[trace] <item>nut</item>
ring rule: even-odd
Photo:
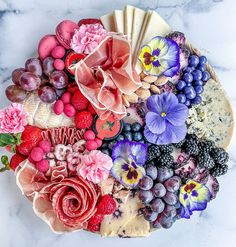
[[[129,100],[125,97],[128,95],[123,95],[122,97],[124,105],[127,107],[131,106],[130,105]]]
[[[150,88],[150,84],[146,82],[142,81],[142,88],[145,89],[149,89]]]
[[[135,93],[130,94],[132,95],[125,95],[126,100],[130,103],[137,103],[138,101],[138,95]]]
[[[147,75],[143,72],[141,72],[140,74],[140,78],[142,81],[144,77],[145,78]]]
[[[157,77],[155,76],[149,75],[145,77],[144,76],[143,81],[144,81],[148,83],[154,83],[157,79]]]
[[[151,85],[150,89],[152,93],[156,94],[160,94],[161,93],[160,89],[156,86],[155,85]]]
[[[140,88],[136,90],[136,93],[139,97],[140,98],[143,100],[146,100],[149,96],[150,98],[151,94],[149,90]]]
[[[156,81],[153,83],[157,86],[161,86],[167,83],[168,81],[168,77],[164,76],[159,76],[161,77],[158,77]]]

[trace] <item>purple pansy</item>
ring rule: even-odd
[[[185,122],[188,116],[188,108],[183,104],[179,103],[177,98],[175,94],[168,92],[162,93],[164,94],[150,96],[147,101],[147,107],[149,111],[146,115],[145,119],[146,121],[146,125],[144,130],[144,134],[147,140],[151,143],[158,145],[163,145],[173,143],[177,143],[184,139],[186,135],[187,131],[186,123]]]

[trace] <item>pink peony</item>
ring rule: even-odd
[[[79,175],[88,180],[96,184],[108,178],[111,167],[112,169],[113,164],[112,159],[107,155],[98,150],[94,150],[89,153],[90,154],[82,155],[81,156],[81,163],[78,170]]]
[[[84,24],[80,26],[77,30],[75,30],[74,34],[71,40],[71,47],[75,52],[88,54],[92,52],[101,41],[106,37],[107,33],[107,32],[103,27],[101,24],[97,23],[95,24]]]
[[[18,133],[23,132],[24,128],[27,124],[27,114],[28,113],[24,112],[23,107],[21,104],[13,103],[12,104],[7,107],[7,108],[0,110],[0,133],[14,133],[14,134]]]

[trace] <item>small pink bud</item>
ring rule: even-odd
[[[44,153],[43,149],[40,147],[35,147],[31,150],[30,157],[31,159],[36,162],[39,161],[41,161],[43,159]]]
[[[86,149],[89,151],[96,150],[98,147],[97,143],[93,140],[88,140],[85,145]]]
[[[50,142],[46,140],[43,140],[39,142],[38,145],[39,147],[43,149],[44,153],[46,153],[46,154],[50,152],[51,150],[51,143]]]
[[[66,92],[62,95],[61,99],[64,104],[69,104],[71,100],[71,93],[70,92]]]
[[[97,143],[98,147],[98,148],[102,146],[102,140],[98,138],[95,138],[95,142]]]
[[[38,162],[37,161],[36,165],[35,165],[38,170],[42,172],[46,172],[47,171],[49,167],[49,163],[48,160],[42,160]]]
[[[84,139],[88,141],[89,140],[94,140],[95,138],[95,133],[91,130],[87,130],[84,134]]]
[[[55,113],[55,114],[59,115],[63,113],[64,109],[64,105],[62,101],[63,100],[57,100],[54,104],[53,109]]]
[[[75,108],[70,104],[66,104],[64,107],[64,113],[67,117],[71,117],[75,116],[76,112]]]

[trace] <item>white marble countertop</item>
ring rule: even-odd
[[[9,84],[11,70],[24,64],[24,61],[35,53],[38,41],[44,34],[52,33],[57,23],[63,19],[71,19],[76,21],[84,17],[98,17],[115,9],[123,8],[128,3],[142,8],[156,10],[172,25],[173,29],[185,32],[189,40],[204,53],[208,56],[232,102],[236,109],[236,89],[235,85],[236,71],[236,31],[235,27],[236,19],[236,0],[151,0],[147,1],[129,0],[39,0],[0,0],[0,108],[7,104],[4,92],[5,87]],[[191,220],[182,220],[178,222],[169,230],[161,230],[154,233],[147,239],[127,239],[109,238],[103,239],[96,235],[85,232],[80,232],[63,235],[56,235],[52,233],[47,225],[34,215],[31,204],[21,194],[16,185],[14,174],[9,172],[0,175],[0,246],[5,247],[46,247],[95,246],[99,247],[110,245],[114,247],[143,246],[156,246],[173,247],[180,246],[203,247],[236,247],[236,192],[236,143],[235,138],[229,150],[231,158],[229,173],[219,179],[221,186],[217,199],[210,203],[207,210],[200,214],[195,214]]]

